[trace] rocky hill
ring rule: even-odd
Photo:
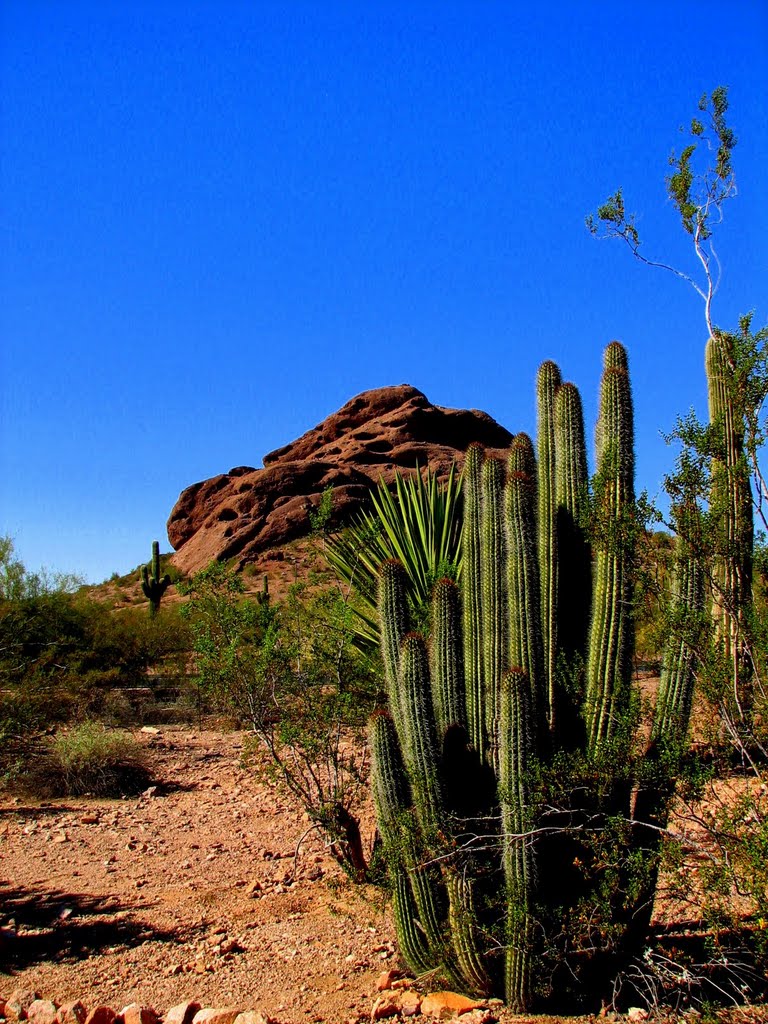
[[[264,456],[262,469],[239,467],[184,489],[168,520],[168,537],[176,552],[172,561],[185,573],[195,572],[213,560],[237,559],[238,568],[259,561],[263,554],[306,535],[309,529],[308,511],[317,506],[325,488],[334,487],[333,523],[338,526],[366,501],[370,489],[381,477],[390,484],[396,471],[429,466],[435,473],[446,474],[454,461],[461,465],[467,446],[475,440],[489,449],[507,450],[513,436],[486,413],[475,410],[454,410],[433,405],[425,395],[409,384],[364,391],[298,439]]]

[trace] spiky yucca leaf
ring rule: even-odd
[[[406,476],[396,471],[394,493],[382,480],[371,492],[372,509],[360,513],[346,530],[326,541],[325,555],[330,565],[342,579],[353,586],[357,596],[354,608],[356,619],[353,627],[362,645],[376,645],[379,640],[378,616],[376,608],[378,574],[381,563],[389,559],[397,559],[404,567],[409,583],[409,599],[414,622],[423,628],[434,582],[444,577],[458,579],[461,571],[461,478],[453,465],[444,483],[428,469],[424,474],[419,470]]]

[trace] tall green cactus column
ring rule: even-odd
[[[731,366],[731,336],[719,332],[707,343],[706,358],[710,421],[717,431],[722,450],[721,458],[712,459],[712,491],[710,504],[721,524],[712,590],[712,613],[715,629],[731,665],[737,716],[748,722],[752,703],[752,675],[750,662],[743,638],[743,619],[751,598],[753,568],[752,559],[754,535],[753,509],[749,472],[744,453],[744,421],[736,407]]]
[[[556,555],[558,586],[557,591],[557,658],[555,688],[551,720],[555,748],[575,749],[584,737],[581,710],[585,688],[585,675],[592,600],[592,555],[583,520],[586,511],[588,479],[586,446],[581,398],[575,384],[565,382],[557,391],[554,411],[556,472]]]
[[[537,445],[538,467],[538,554],[541,584],[541,607],[544,665],[550,728],[554,725],[557,646],[557,598],[558,586],[557,537],[555,401],[561,382],[560,370],[554,362],[547,360],[540,366],[537,378]]]
[[[499,771],[502,823],[503,863],[507,892],[505,976],[505,999],[514,1012],[523,1013],[529,1008],[531,999],[532,916],[535,882],[535,868],[532,839],[527,835],[532,823],[529,817],[530,800],[525,779],[535,750],[530,703],[530,683],[522,670],[510,670],[503,679],[499,728],[500,746]]]
[[[463,555],[463,621],[467,718],[470,742],[482,760],[487,756],[488,743],[486,729],[484,705],[485,685],[485,660],[483,640],[484,623],[482,603],[483,533],[482,523],[483,501],[482,470],[485,452],[481,445],[474,443],[467,448],[465,463],[463,488],[464,498]]]
[[[596,434],[598,473],[594,498],[598,527],[595,531],[596,562],[588,663],[585,717],[587,726],[589,751],[593,755],[617,738],[624,725],[631,683],[631,672],[634,643],[634,621],[632,603],[632,562],[634,554],[634,439],[633,412],[626,353],[620,343],[613,342],[606,348],[600,396],[600,412]]]
[[[150,605],[150,615],[154,617],[158,612],[161,600],[171,581],[168,575],[160,577],[160,565],[159,542],[155,540],[152,544],[151,577],[150,573],[150,566],[142,566],[141,573],[142,590]]]
[[[510,628],[510,666],[521,669],[528,681],[531,709],[539,742],[545,745],[548,735],[546,681],[540,607],[540,584],[536,529],[536,462],[532,443],[527,434],[519,433],[514,439],[510,455],[506,499],[509,555],[508,560],[508,573]]]

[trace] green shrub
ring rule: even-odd
[[[88,795],[111,797],[134,794],[147,787],[150,777],[145,754],[140,744],[128,734],[108,730],[98,723],[87,722],[59,733],[41,743],[39,755],[17,776],[18,787],[36,796],[79,796]]]

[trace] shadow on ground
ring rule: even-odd
[[[0,970],[11,974],[45,961],[81,960],[108,949],[129,948],[149,940],[174,943],[183,941],[179,931],[158,929],[136,914],[145,908],[124,906],[113,897],[70,893],[64,891],[25,889],[0,881]]]

